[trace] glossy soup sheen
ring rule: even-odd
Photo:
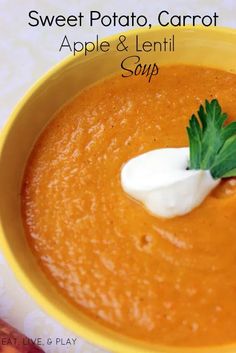
[[[83,91],[58,112],[39,138],[32,152],[26,168],[22,192],[23,217],[29,243],[42,268],[61,293],[87,314],[123,334],[155,343],[196,346],[236,342],[236,189],[234,178],[222,183],[197,209],[186,215],[168,220],[155,218],[140,204],[131,199],[121,188],[120,173],[123,163],[136,155],[156,148],[186,146],[188,142],[185,128],[191,115],[205,99],[217,98],[231,120],[236,119],[236,74],[211,69],[181,65],[170,67],[161,67],[159,75],[149,83],[146,79],[113,77]]]

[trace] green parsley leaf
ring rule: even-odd
[[[189,139],[190,153],[189,169],[195,169],[210,170],[212,177],[216,179],[236,176],[236,121],[225,126],[225,122],[227,119],[227,114],[223,113],[220,105],[217,99],[214,99],[210,102],[206,99],[204,108],[202,104],[198,111],[198,118],[194,114],[190,119],[187,131]]]

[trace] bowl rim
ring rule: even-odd
[[[1,209],[0,212],[0,249],[9,266],[13,272],[16,278],[22,286],[39,307],[45,311],[47,315],[58,321],[62,326],[91,343],[104,349],[108,349],[112,352],[127,353],[189,353],[190,351],[193,353],[236,353],[236,342],[232,344],[209,346],[192,347],[186,346],[168,346],[156,344],[151,347],[147,341],[147,343],[130,339],[128,336],[118,333],[114,329],[114,334],[117,334],[117,338],[110,337],[105,333],[98,332],[94,329],[76,320],[76,322],[55,306],[49,298],[41,293],[24,272],[16,259],[7,240],[7,236],[4,231],[1,220]],[[14,109],[10,114],[0,132],[0,160],[4,145],[19,113],[30,98],[44,82],[49,80],[53,75],[62,70],[64,66],[71,63],[75,60],[78,60],[84,56],[84,50],[75,55],[71,54],[67,56],[54,65],[42,75],[29,87],[24,95],[16,104]],[[191,30],[197,32],[213,32],[228,35],[236,35],[236,28],[225,27],[221,26],[213,27],[205,27],[201,25],[195,26],[190,25],[183,27],[177,27],[171,26],[163,27],[156,25],[150,29],[159,33],[172,28],[176,33]],[[99,40],[105,40],[112,42],[120,35],[125,33],[126,37],[128,38],[136,34],[144,33],[150,31],[147,27],[143,28],[136,28],[126,31],[119,32],[105,37],[99,38]]]

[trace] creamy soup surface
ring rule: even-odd
[[[112,77],[81,92],[57,113],[38,139],[27,164],[22,189],[22,211],[28,241],[43,270],[59,291],[78,307],[96,320],[126,335],[150,342],[171,345],[186,345],[197,346],[236,342],[236,188],[234,179],[229,179],[221,184],[198,208],[186,215],[167,220],[154,217],[140,204],[131,199],[122,189],[120,181],[121,166],[131,158],[141,153],[158,148],[188,146],[186,128],[190,117],[206,99],[217,98],[231,121],[236,118],[236,75],[213,69],[181,65],[169,67],[161,67],[159,75],[149,83],[146,78],[130,78]]]

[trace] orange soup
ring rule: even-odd
[[[186,128],[190,117],[206,99],[217,98],[231,121],[236,117],[236,75],[213,69],[180,65],[169,67],[162,67],[158,76],[149,83],[141,77],[131,78],[112,77],[84,90],[59,111],[38,139],[27,164],[22,189],[22,204],[24,224],[29,243],[43,270],[59,291],[78,307],[96,320],[123,334],[150,342],[170,345],[195,346],[221,344],[236,341],[236,190],[234,178],[223,182],[200,206],[184,216],[168,219],[161,219],[150,214],[143,206],[132,199],[123,191],[120,181],[120,172],[123,164],[136,155],[156,148],[188,146]]]

